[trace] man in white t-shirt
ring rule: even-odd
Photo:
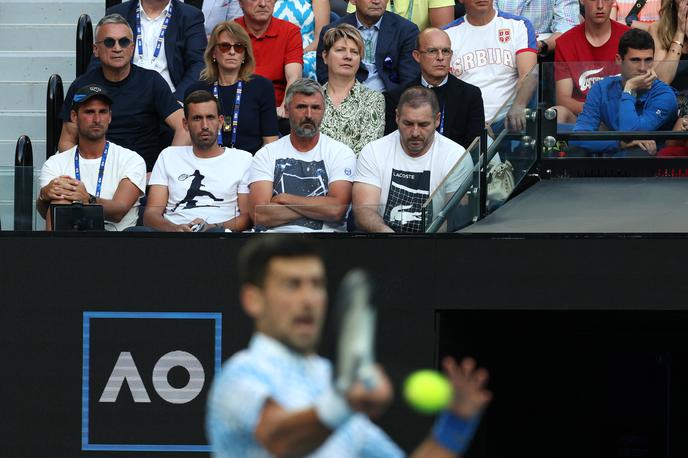
[[[232,148],[226,148],[217,144],[218,131],[225,120],[220,114],[217,100],[210,92],[199,90],[191,93],[184,101],[184,127],[189,133],[193,146],[171,146],[162,151],[154,166],[149,183],[151,185],[144,215],[144,225],[155,230],[175,232],[206,231],[243,231],[251,227],[248,212],[248,192],[247,179],[252,157],[248,152]]]
[[[521,131],[525,126],[524,108],[527,106],[537,84],[537,76],[526,78],[537,63],[537,43],[533,26],[526,18],[495,10],[492,1],[476,0],[461,0],[466,10],[466,15],[449,24],[445,29],[451,39],[453,54],[451,62],[452,73],[457,77],[480,88],[484,99],[485,121],[493,123],[493,130],[501,130],[502,121],[506,121],[507,127]],[[509,99],[519,89],[515,99]]]
[[[351,202],[351,191],[356,162],[355,155],[349,147],[327,136],[319,131],[325,108],[323,89],[318,82],[307,79],[300,79],[290,85],[285,96],[285,108],[291,127],[291,134],[265,146],[257,152],[253,160],[249,181],[251,212],[257,230],[268,228],[281,232],[346,231],[345,216]]]
[[[71,121],[76,127],[78,135],[78,144],[63,152],[52,156],[43,165],[40,176],[40,191],[37,202],[37,210],[46,219],[48,231],[52,226],[48,210],[50,204],[68,204],[78,201],[84,204],[95,204],[103,206],[106,230],[119,231],[136,224],[137,216],[138,198],[145,192],[146,169],[144,159],[136,153],[106,140],[106,133],[111,120],[111,110],[112,100],[103,88],[92,84],[78,89],[73,96],[71,111]]]
[[[397,109],[398,130],[365,146],[358,157],[357,170],[353,192],[353,207],[357,228],[369,232],[423,232],[423,203],[442,185],[437,195],[447,197],[451,196],[471,173],[473,166],[472,159],[462,146],[436,132],[440,122],[439,104],[433,91],[423,87],[411,87],[401,95]],[[440,198],[431,208],[441,205],[445,199]]]

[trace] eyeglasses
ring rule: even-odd
[[[107,48],[113,48],[118,42],[121,48],[126,48],[130,46],[132,41],[129,37],[124,37],[117,39],[111,37],[107,37],[101,41],[96,41],[95,44],[103,44]]]
[[[245,44],[239,43],[235,43],[233,44],[225,42],[222,42],[215,45],[222,53],[228,53],[232,47],[237,54],[243,54],[246,48]]]
[[[453,54],[453,50],[450,48],[430,48],[424,51],[418,51],[429,56],[435,58],[436,58],[441,52],[443,56],[450,56]]]

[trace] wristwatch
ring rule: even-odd
[[[549,47],[546,41],[542,40],[539,41],[540,46],[540,50],[539,54],[545,56],[548,52]]]
[[[97,202],[97,198],[93,195],[89,193],[88,205],[89,204],[96,204]]]

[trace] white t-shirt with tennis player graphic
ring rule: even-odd
[[[433,142],[429,150],[422,156],[415,158],[406,154],[401,146],[399,130],[392,133],[365,146],[359,155],[355,181],[365,183],[380,188],[381,192],[378,211],[387,225],[396,232],[424,232],[422,206],[462,157],[460,169],[452,174],[451,178],[444,182],[440,195],[447,196],[456,191],[460,185],[472,172],[473,164],[470,154],[464,154],[465,150],[462,146],[435,132]],[[445,200],[440,198],[433,202],[432,209],[435,213]]]
[[[150,179],[149,184],[166,186],[168,190],[168,200],[164,215],[166,219],[175,224],[187,224],[199,217],[210,224],[221,223],[232,219],[239,215],[238,194],[248,194],[248,173],[253,156],[248,152],[237,149],[225,148],[221,155],[210,158],[201,158],[195,155],[192,146],[171,146],[161,152],[154,166]]]

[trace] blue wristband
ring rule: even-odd
[[[468,420],[463,419],[446,410],[444,410],[437,419],[433,428],[432,436],[440,445],[456,454],[464,454],[468,448],[476,430],[480,422],[480,415],[475,415]]]

